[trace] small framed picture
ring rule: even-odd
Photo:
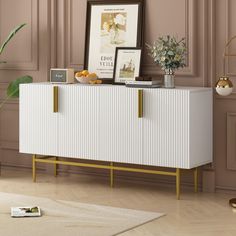
[[[116,84],[125,84],[126,81],[134,81],[136,77],[140,76],[140,72],[141,60],[142,49],[137,47],[117,47],[116,49],[115,60],[113,76],[113,83]]]

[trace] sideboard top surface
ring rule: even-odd
[[[83,84],[76,83],[72,84],[49,83],[50,82],[40,82],[40,83],[22,84],[19,86],[32,85],[44,85],[61,86],[71,86],[88,87],[99,87],[97,88],[106,87],[120,88],[129,89],[139,89],[138,87],[133,87],[135,88],[129,87],[127,87],[123,85],[102,84],[101,85]],[[177,86],[173,89],[161,88],[140,88],[140,89],[157,90],[181,90],[193,92],[207,91],[211,91],[213,89],[210,87],[189,87]]]

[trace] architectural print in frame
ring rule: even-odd
[[[141,48],[129,47],[118,47],[116,48],[115,61],[113,77],[113,83],[116,84],[125,84],[126,81],[132,81],[136,79],[134,78],[140,75],[141,55],[142,50]]]
[[[113,77],[114,64],[116,47],[142,47],[143,21],[143,8],[144,0],[120,0],[106,1],[88,0],[87,7],[87,24],[86,35],[85,56],[85,60],[84,64],[86,69],[97,74],[99,78],[103,80],[103,82],[112,83]]]

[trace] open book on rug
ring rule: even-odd
[[[37,206],[30,207],[26,206],[28,207],[11,207],[11,217],[34,217],[41,216],[41,212],[39,207]]]

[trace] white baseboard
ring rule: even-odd
[[[235,191],[236,193],[236,188],[221,186],[217,185],[216,188],[216,192],[218,192],[230,194],[236,194]]]

